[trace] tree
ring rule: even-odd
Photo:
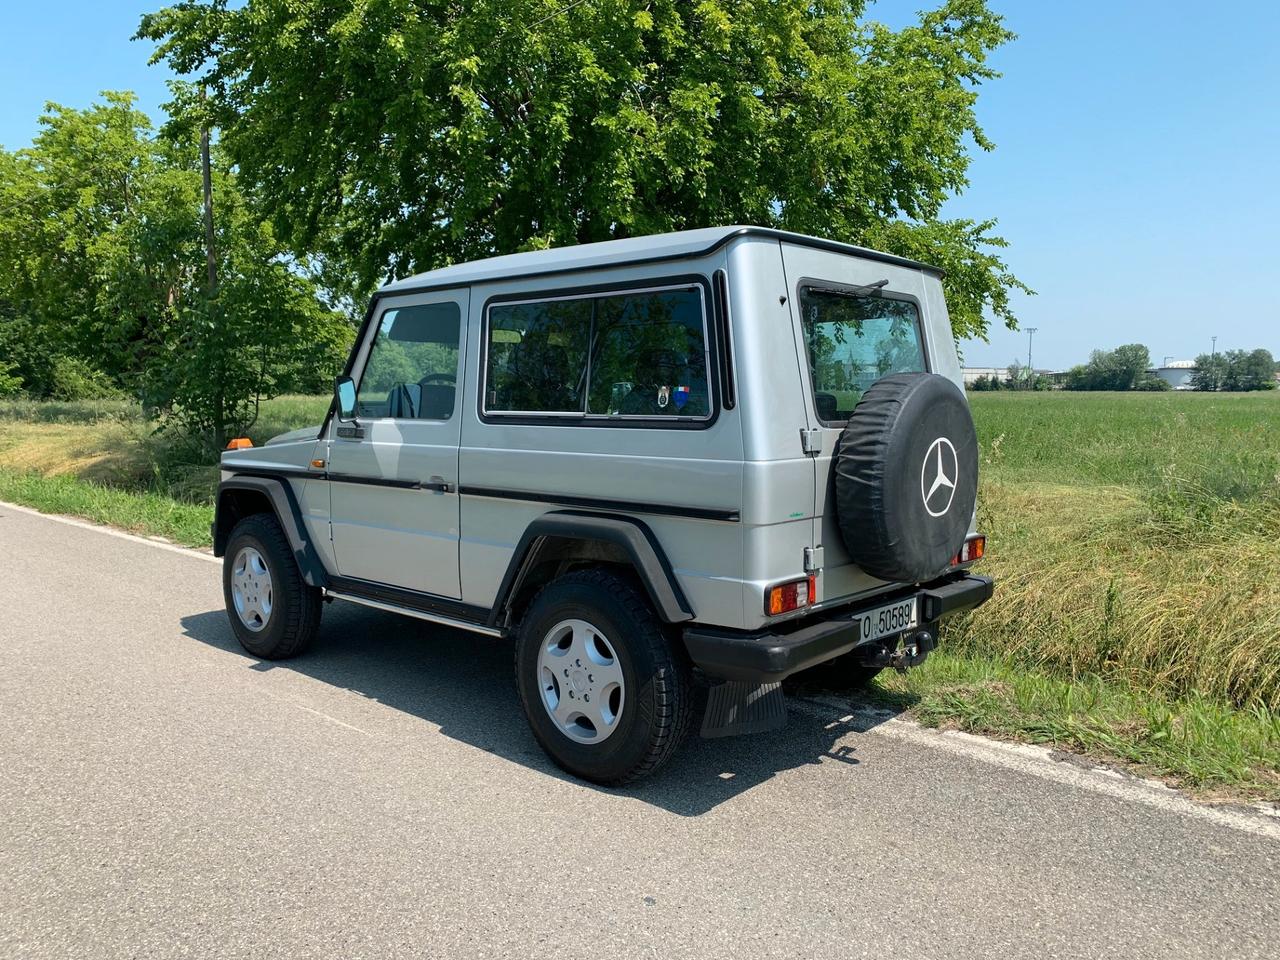
[[[749,5],[727,0],[475,0],[466,4],[426,4],[416,0],[251,0],[233,10],[225,0],[179,3],[143,17],[137,35],[159,42],[154,56],[196,83],[179,89],[172,110],[179,120],[194,110],[195,89],[204,89],[226,153],[295,256],[315,258],[331,283],[358,298],[383,278],[493,254],[718,224],[760,223],[852,241],[935,262],[945,269],[951,319],[956,336],[984,335],[989,314],[1014,327],[1009,291],[1026,290],[1001,261],[994,221],[942,220],[942,203],[967,185],[968,143],[992,149],[973,112],[979,85],[995,76],[986,57],[1013,36],[983,0],[948,0],[899,32],[863,18],[866,0],[780,0]]]
[[[281,389],[323,388],[351,335],[350,324],[319,301],[315,280],[302,272],[252,210],[225,158],[219,158],[212,175],[219,222],[216,244],[222,281],[216,318],[205,280],[200,178],[194,140],[183,142],[154,137],[148,118],[134,108],[131,94],[105,93],[104,102],[80,111],[49,104],[32,147],[12,153],[0,150],[0,341],[12,370],[35,396],[127,390],[222,443],[228,432],[250,423],[259,397]]]
[[[1255,390],[1274,389],[1275,382],[1274,377],[1275,361],[1270,352],[1264,349],[1258,349],[1251,352],[1232,350],[1217,354],[1199,355],[1196,359],[1197,370],[1192,379],[1192,386],[1198,390],[1250,391]]]
[[[1073,367],[1069,372],[1065,386],[1069,390],[1101,390],[1124,391],[1139,389],[1162,389],[1151,381],[1160,379],[1149,372],[1150,357],[1148,348],[1141,344],[1127,344],[1110,351],[1094,350],[1087,365]]]

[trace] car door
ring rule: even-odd
[[[353,373],[357,386],[356,422],[332,422],[329,462],[331,526],[336,565],[341,576],[457,599],[460,595],[458,463],[465,342],[463,329],[469,306],[469,289],[388,298],[380,302]]]
[[[853,563],[840,532],[835,507],[833,465],[839,438],[861,393],[882,376],[902,371],[927,371],[927,345],[923,314],[924,290],[918,270],[828,251],[783,245],[783,262],[792,297],[798,352],[807,362],[802,374],[810,423],[818,425],[816,448],[813,452],[815,515],[813,539],[822,556],[822,599],[827,602],[872,589],[881,584]]]

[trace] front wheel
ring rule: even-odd
[[[284,533],[275,517],[269,514],[255,514],[240,520],[233,529],[228,540],[223,566],[224,598],[232,630],[245,650],[257,657],[271,660],[287,658],[299,653],[308,646],[317,631],[321,615],[321,595],[318,589],[307,585],[303,579]]]
[[[649,776],[666,763],[687,733],[693,709],[690,668],[682,650],[673,649],[646,600],[627,580],[599,569],[572,572],[545,586],[532,603],[519,628],[516,646],[516,678],[522,705],[536,739],[558,766],[591,782],[616,786]]]

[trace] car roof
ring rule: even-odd
[[[941,276],[941,269],[917,261],[853,245],[766,227],[733,225],[698,229],[517,253],[457,264],[418,274],[386,284],[377,292],[382,295],[525,277],[575,272],[614,266],[696,258],[708,255],[738,237],[751,236],[764,237],[929,272]]]

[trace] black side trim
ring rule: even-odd
[[[946,274],[940,268],[906,258],[835,241],[760,226],[745,226],[725,234],[700,250],[616,260],[588,267],[578,266],[526,271],[481,279],[477,278],[466,280],[455,279],[445,283],[415,285],[377,291],[375,297],[396,296],[452,289],[484,283],[498,283],[569,274],[587,274],[594,271],[698,259],[711,255],[739,237],[752,236],[858,257],[862,259],[925,271],[941,278]]]
[[[359,579],[335,576],[330,578],[329,586],[332,591],[350,594],[393,605],[481,625],[492,621],[491,611],[487,608],[436,595]]]
[[[366,485],[416,490],[425,488],[427,484],[418,481],[360,475],[333,473],[326,473],[317,477],[337,483]]]
[[[225,523],[220,515],[232,490],[247,490],[265,494],[269,500],[290,544],[296,561],[306,583],[314,587],[327,586],[328,577],[314,545],[308,540],[301,512],[292,489],[284,479],[272,476],[250,475],[246,473],[237,475],[221,482],[218,489],[213,527],[215,556],[224,556],[232,524]]]
[[[591,497],[576,496],[465,485],[460,485],[458,491],[461,495],[545,503],[584,508],[631,513],[640,513],[727,522],[740,522],[740,511],[736,509],[719,509],[671,505]]]
[[[673,571],[652,531],[641,521],[628,517],[615,517],[565,511],[554,511],[539,517],[528,526],[516,547],[497,594],[489,625],[500,626],[500,620],[506,617],[511,600],[517,596],[527,573],[537,561],[540,551],[553,540],[598,541],[616,545],[628,553],[657,613],[668,623],[683,622],[693,618],[693,612],[676,579]]]
[[[714,290],[714,311],[718,350],[723,409],[733,409],[736,404],[736,389],[732,348],[732,341],[727,284],[727,272],[723,269],[717,269],[713,274]]]

